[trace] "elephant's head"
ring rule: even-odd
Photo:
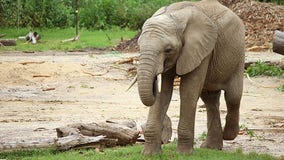
[[[138,87],[140,98],[144,105],[151,106],[154,104],[157,91],[157,76],[162,73],[174,67],[176,68],[176,73],[179,75],[184,75],[194,70],[200,64],[203,59],[212,53],[217,39],[217,26],[204,13],[194,6],[189,6],[179,9],[173,9],[172,11],[166,10],[165,7],[161,9],[144,23],[141,35],[138,41],[138,44],[140,48],[140,62],[138,68]]]

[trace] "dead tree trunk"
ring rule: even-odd
[[[276,30],[274,35],[273,44],[273,52],[284,55],[284,32],[283,32]]]
[[[4,46],[16,46],[16,40],[10,39],[2,39],[4,40],[0,40],[0,44]]]

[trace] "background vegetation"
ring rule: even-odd
[[[271,66],[263,62],[259,61],[255,64],[250,65],[246,70],[246,73],[250,75],[249,76],[253,77],[261,75],[268,76],[276,76],[280,77],[282,76],[284,71],[283,71],[281,67],[277,66]]]
[[[107,29],[113,26],[125,28],[125,27],[136,30],[139,29],[146,19],[152,15],[156,10],[162,6],[169,4],[173,2],[181,1],[183,0],[156,0],[152,1],[148,0],[78,0],[79,4],[79,25],[84,28],[93,29]],[[74,26],[74,15],[75,7],[74,0],[0,0],[0,27],[14,27],[16,26],[21,27],[44,28],[52,28],[56,27],[65,28]],[[278,0],[271,0],[276,3]]]

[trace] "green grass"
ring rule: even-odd
[[[17,40],[17,45],[15,46],[0,47],[0,51],[37,51],[58,50],[62,50],[66,51],[71,50],[89,48],[102,48],[111,46],[115,46],[117,44],[123,39],[129,39],[133,37],[138,32],[127,29],[113,28],[115,29],[105,30],[91,31],[86,29],[81,31],[80,37],[79,41],[62,43],[61,41],[75,37],[75,28],[69,28],[67,29],[34,29],[34,31],[37,31],[42,37],[39,43],[35,44],[27,43],[23,40]],[[27,29],[5,28],[0,28],[0,34],[6,33],[8,35],[2,39],[15,39],[20,36],[24,36],[30,31]]]
[[[250,75],[249,76],[253,77],[261,75],[270,76],[276,76],[281,77],[283,75],[283,71],[280,67],[276,66],[270,66],[264,63],[265,62],[258,61],[257,63],[253,64],[247,68],[246,73]]]
[[[212,150],[202,149],[196,149],[193,155],[188,156],[179,154],[176,151],[176,143],[172,144],[166,145],[163,148],[163,154],[154,156],[145,156],[141,155],[142,145],[136,145],[129,147],[121,147],[110,149],[106,149],[102,152],[96,152],[93,150],[78,150],[63,152],[58,152],[53,149],[43,150],[21,151],[8,152],[0,153],[0,159],[15,160],[13,159],[30,160],[67,160],[65,159],[72,160],[176,160],[174,159],[181,160],[209,160],[207,159],[214,160],[275,160],[278,158],[265,154],[261,154],[253,153],[245,154],[239,149],[234,152],[229,152]]]
[[[282,92],[284,92],[284,85],[283,85],[279,87],[278,90]]]

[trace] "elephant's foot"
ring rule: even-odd
[[[218,150],[222,150],[223,146],[223,143],[221,139],[221,142],[211,142],[208,140],[206,140],[206,141],[202,143],[200,147],[203,148],[214,149]]]
[[[228,121],[227,119],[226,124],[224,128],[223,135],[223,139],[226,140],[234,140],[237,136],[239,132],[239,127],[238,122],[231,123],[234,121]]]
[[[161,148],[161,144],[149,144],[145,143],[144,148],[142,151],[142,154],[145,155],[152,155],[161,154],[162,152]]]
[[[232,126],[226,124],[224,130],[223,135],[223,139],[226,140],[234,140],[237,136],[239,132],[239,127],[238,125]]]
[[[192,154],[194,150],[192,146],[188,144],[178,144],[177,149],[178,152],[182,154],[189,155],[191,155]]]

